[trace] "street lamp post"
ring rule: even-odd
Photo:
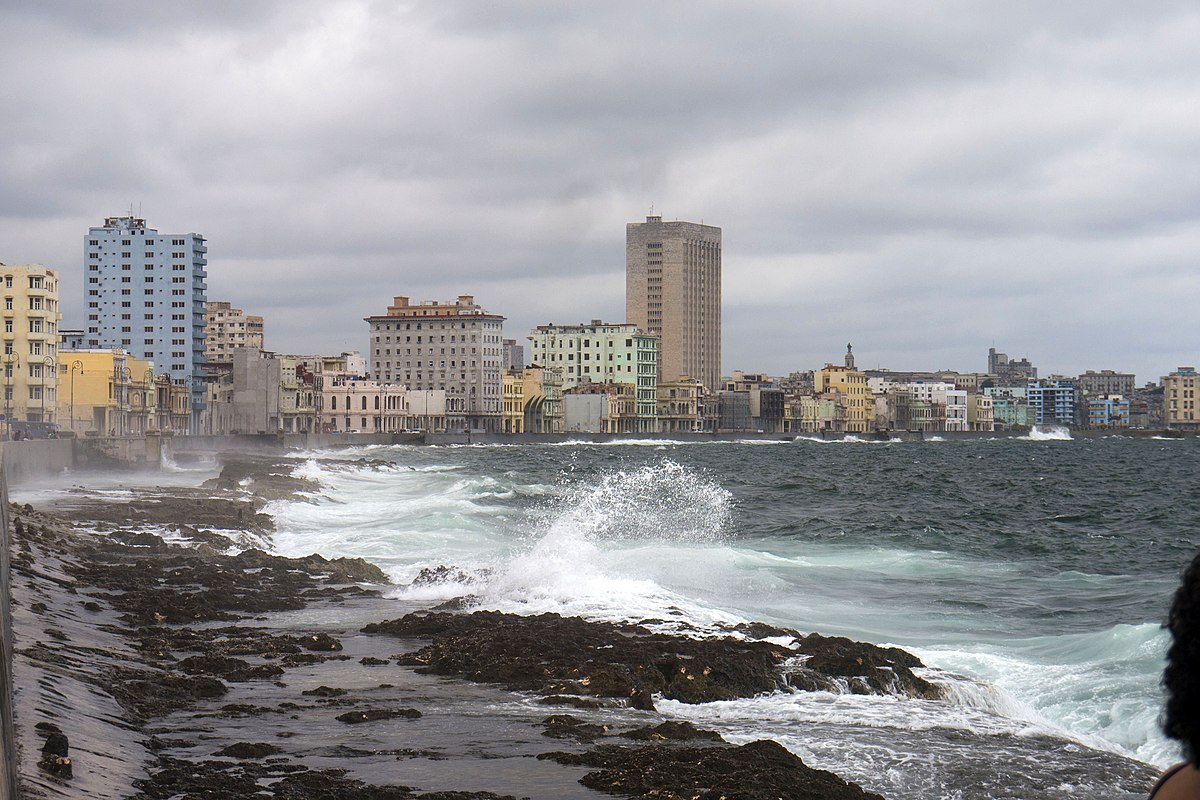
[[[12,440],[12,408],[13,382],[15,370],[20,366],[18,354],[10,352],[4,354],[3,359],[5,363],[6,389],[6,411],[5,418],[7,439]]]
[[[75,432],[76,426],[76,419],[74,413],[75,409],[74,404],[74,378],[77,370],[83,375],[83,362],[79,360],[74,360],[70,366],[70,422],[72,432]]]
[[[43,424],[47,423],[45,406],[46,404],[46,378],[47,372],[56,367],[56,359],[52,356],[45,356],[43,359],[43,367],[41,371],[41,421]]]
[[[125,436],[127,432],[127,419],[129,408],[129,393],[130,369],[126,366],[117,366],[115,370],[115,377],[118,384],[117,400],[118,408],[118,418],[119,424],[116,431],[118,436]]]
[[[155,410],[157,403],[156,391],[154,388],[154,371],[152,366],[146,368],[144,375],[144,380],[146,387],[144,396],[145,400],[147,427],[142,433],[146,433],[150,425],[154,418]]]

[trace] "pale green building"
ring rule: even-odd
[[[595,320],[586,324],[538,326],[530,335],[530,363],[562,369],[564,391],[585,383],[612,383],[634,385],[639,433],[657,432],[657,364],[659,336],[642,333],[635,325],[629,323],[611,324]]]

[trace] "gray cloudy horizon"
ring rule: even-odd
[[[1150,381],[1200,357],[1184,321],[1200,299],[1200,9],[1188,4],[868,3],[479,4],[460,2],[130,2],[115,6],[79,1],[7,3],[0,17],[0,262],[41,262],[60,270],[64,327],[84,327],[82,264],[86,228],[130,209],[163,233],[196,231],[209,239],[209,296],[265,316],[268,348],[283,352],[322,353],[367,349],[366,316],[381,313],[393,295],[439,300],[466,293],[506,318],[505,335],[521,340],[537,323],[624,319],[624,225],[650,213],[718,225],[724,236],[724,368],[781,374],[840,360],[849,341],[864,368],[984,370],[988,346],[1032,360],[1043,374],[1114,368]]]

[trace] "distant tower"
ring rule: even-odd
[[[674,381],[683,376],[701,380],[708,389],[714,390],[720,386],[721,354],[722,229],[718,227],[682,221],[664,222],[661,216],[652,214],[642,223],[627,223],[626,319],[646,333],[659,335],[658,381]]]
[[[852,351],[852,346],[849,342],[847,345],[847,351],[845,357],[845,367],[850,370],[855,370],[855,360]]]

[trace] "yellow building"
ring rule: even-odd
[[[34,422],[55,422],[54,415],[57,402],[58,325],[61,316],[58,301],[58,277],[55,271],[39,264],[11,266],[0,264],[0,287],[3,291],[3,303],[4,419]]]
[[[62,351],[58,372],[59,383],[62,387],[58,408],[61,429],[74,431],[77,436],[135,436],[160,428],[157,396],[163,393],[162,384],[155,388],[156,379],[151,361],[134,357],[120,349]],[[172,393],[169,384],[166,393],[174,406],[181,403],[178,392]]]
[[[501,430],[506,433],[557,433],[563,431],[563,385],[562,370],[558,368],[545,368],[535,364],[523,369],[510,369],[503,372],[501,388],[502,401],[501,412]]]
[[[814,374],[814,390],[816,394],[835,392],[839,395],[839,401],[844,409],[844,423],[846,432],[868,432],[874,416],[874,402],[867,383],[867,376],[847,366],[827,364]]]
[[[524,396],[525,382],[522,370],[516,369],[504,370],[502,378],[502,433],[524,433]]]

